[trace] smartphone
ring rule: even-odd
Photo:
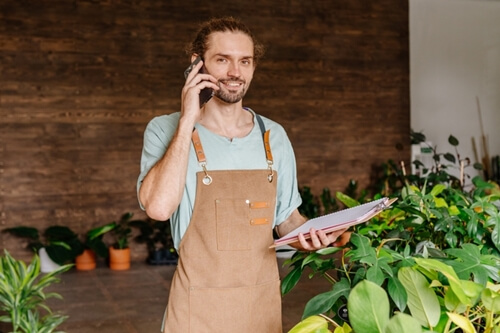
[[[201,90],[199,97],[200,108],[202,107],[212,98],[213,94],[213,89],[209,88],[205,88]],[[199,55],[190,65],[184,72],[184,77],[187,78],[187,77],[192,70],[202,59]],[[200,68],[200,73],[204,73],[204,67]]]

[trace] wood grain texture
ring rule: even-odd
[[[129,210],[139,217],[145,217],[138,207],[135,191],[144,127],[153,116],[179,111],[184,69],[190,61],[184,50],[200,22],[213,16],[232,15],[242,18],[266,47],[266,55],[259,65],[244,104],[257,112],[282,124],[287,131],[296,153],[300,186],[310,186],[317,195],[325,186],[334,191],[342,191],[350,179],[358,180],[361,188],[369,186],[372,168],[389,159],[409,161],[409,61],[408,2],[399,0],[300,1],[291,0],[239,2],[231,1],[215,2],[130,0],[5,0],[0,3],[0,228],[18,225],[36,225],[42,229],[51,224],[64,224],[81,233],[92,226],[110,222]],[[0,245],[16,254],[25,255],[22,242],[0,233]],[[145,248],[135,244],[134,259],[144,258]],[[396,150],[395,144],[402,144],[403,150]]]

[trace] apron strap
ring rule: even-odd
[[[262,119],[259,115],[255,113],[256,119],[262,133],[263,137],[264,146],[268,168],[270,172],[268,176],[268,181],[271,182],[273,181],[273,168],[272,170],[273,163],[273,159],[270,142],[270,130],[266,131],[264,123]],[[208,185],[212,182],[212,178],[208,175],[206,167],[206,157],[204,153],[200,138],[197,129],[195,128],[192,135],[192,140],[196,155],[197,159],[205,174],[203,181],[204,185]]]
[[[195,128],[192,135],[192,140],[195,151],[199,164],[202,168],[204,172],[205,175],[203,179],[203,183],[206,185],[210,185],[212,182],[212,178],[208,174],[206,167],[206,157],[204,153],[200,138],[197,129]]]
[[[268,181],[272,183],[273,177],[273,168],[272,170],[273,162],[273,158],[271,150],[270,139],[270,130],[266,131],[265,126],[262,119],[259,115],[255,113],[256,118],[260,128],[263,135],[263,139],[266,156],[267,164],[268,162],[268,167],[270,172],[268,176]]]

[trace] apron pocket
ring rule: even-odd
[[[257,332],[276,333],[281,332],[281,313],[280,280],[256,286],[232,288],[201,288],[191,287],[189,299],[190,305],[190,333],[210,332],[225,333],[253,333]]]
[[[218,199],[215,201],[216,205],[216,225],[217,249],[221,251],[243,251],[251,249],[250,237],[251,227],[249,220],[249,206],[246,200],[242,199]]]

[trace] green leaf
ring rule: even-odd
[[[377,266],[373,266],[369,268],[366,273],[366,278],[370,281],[380,286],[384,282],[385,278],[385,277],[381,269]]]
[[[360,203],[356,200],[340,192],[336,192],[336,198],[341,202],[348,208],[351,208],[360,205]]]
[[[401,283],[397,278],[393,277],[389,277],[388,282],[387,289],[390,296],[393,301],[400,311],[403,312],[406,308],[407,301],[408,297],[406,291]]]
[[[456,161],[456,160],[455,156],[450,153],[445,153],[443,156],[445,159],[453,163],[457,162]]]
[[[444,299],[444,303],[447,310],[452,311],[458,313],[462,313],[467,310],[467,306],[464,304],[460,302],[460,301],[453,291],[454,290],[450,288],[446,293]]]
[[[103,226],[92,229],[87,233],[87,237],[91,240],[96,238],[100,236],[105,234],[105,233],[109,232],[117,227],[117,223],[116,222],[112,222]]]
[[[442,193],[446,188],[447,187],[443,184],[436,184],[432,189],[430,193],[433,197],[434,197]]]
[[[420,323],[414,318],[407,314],[399,313],[391,318],[389,322],[385,328],[384,333],[422,333],[422,329]]]
[[[476,282],[485,286],[489,276],[493,278],[495,275],[491,276],[489,264],[481,262],[489,257],[483,257],[481,254],[478,246],[473,244],[463,244],[461,249],[447,249],[445,252],[449,255],[455,257],[460,260],[449,260],[445,263],[453,268],[459,278],[463,280],[468,280],[472,274]]]
[[[413,317],[420,322],[421,325],[430,328],[436,326],[439,320],[440,310],[440,306],[438,298],[423,275],[409,267],[402,267],[398,272],[398,278],[406,289],[408,296],[408,307]]]
[[[39,238],[39,233],[37,229],[33,227],[19,226],[17,227],[9,228],[2,230],[2,232],[9,233],[17,237],[25,238],[34,240],[38,240]]]
[[[353,233],[350,238],[350,242],[354,245],[354,249],[352,249],[346,253],[346,256],[351,257],[351,260],[359,260],[366,257],[370,256],[375,258],[376,256],[375,250],[371,246],[369,238],[360,235],[356,233]]]
[[[320,254],[321,255],[328,255],[336,253],[344,249],[340,247],[327,247],[316,251],[316,253]]]
[[[370,333],[382,333],[389,319],[389,301],[386,292],[380,287],[374,283],[367,280],[364,280],[357,284],[352,290],[349,296],[348,303],[348,309],[350,324],[355,332]]]
[[[295,266],[283,279],[281,285],[281,291],[282,295],[284,295],[288,293],[297,284],[300,279],[302,272],[302,267],[300,266]]]
[[[458,314],[450,312],[446,313],[454,323],[462,329],[464,333],[476,333],[476,331],[473,325],[468,318]]]
[[[323,293],[317,295],[308,301],[308,303],[306,304],[302,318],[306,318],[310,316],[328,312],[341,296],[345,297],[347,299],[350,289],[350,285],[348,281],[344,278],[338,282],[334,284],[333,290]]]
[[[458,146],[459,144],[459,142],[457,138],[452,135],[450,135],[448,139],[448,142],[453,146]]]
[[[417,264],[425,269],[429,270],[433,270],[438,272],[444,275],[448,280],[450,286],[453,290],[455,294],[461,302],[467,305],[470,305],[471,301],[469,297],[464,293],[463,286],[461,282],[453,268],[437,260],[433,259],[429,259],[415,258]]]
[[[496,315],[500,315],[500,293],[499,291],[495,291],[489,288],[487,288],[482,291],[481,299],[485,308],[489,311]]]
[[[320,316],[312,316],[305,319],[293,327],[288,333],[332,333],[328,329],[328,321]]]

